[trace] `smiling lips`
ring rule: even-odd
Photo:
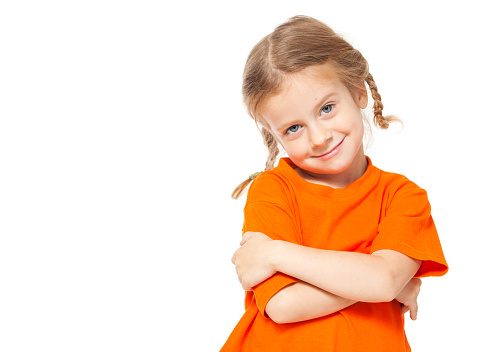
[[[340,142],[340,143],[327,153],[317,156],[312,156],[315,158],[322,160],[327,160],[331,158],[337,154],[340,150],[345,138]]]

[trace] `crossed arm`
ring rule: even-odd
[[[266,306],[265,310],[269,317],[277,323],[289,323],[303,321],[313,319],[331,314],[343,309],[357,302],[338,296],[302,281],[295,283],[287,286],[281,290],[270,299]]]
[[[420,266],[421,262],[398,252],[390,250],[375,251],[372,255],[350,252],[323,250],[302,246],[283,241],[274,241],[260,233],[249,232],[244,235],[241,248],[236,251],[232,259],[244,289],[249,290],[278,271],[297,278],[302,281],[286,287],[271,298],[266,307],[267,314],[277,323],[282,323],[306,320],[330,314],[349,306],[358,301],[371,302],[386,302],[395,299],[403,303],[407,310],[411,310],[411,318],[416,319],[416,300],[421,284],[419,279],[411,280]]]

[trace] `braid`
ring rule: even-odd
[[[389,123],[393,121],[400,121],[397,117],[392,115],[384,116],[382,115],[383,105],[381,100],[381,96],[379,93],[375,82],[372,75],[369,72],[366,80],[371,92],[374,102],[373,108],[374,114],[374,121],[375,125],[383,129],[387,129],[389,127]]]
[[[253,179],[249,178],[247,179],[238,185],[231,195],[231,198],[236,199],[238,199],[243,193],[246,188],[252,181],[252,180]]]
[[[274,167],[277,157],[279,153],[279,149],[277,143],[277,142],[273,136],[266,128],[262,127],[261,129],[261,133],[265,145],[268,149],[268,157],[267,161],[265,165],[265,171],[270,170]],[[238,199],[243,193],[248,185],[252,182],[253,178],[257,176],[258,173],[252,175],[236,187],[231,196],[234,199]]]
[[[265,171],[270,170],[274,167],[276,159],[279,153],[277,142],[273,136],[266,128],[262,127],[261,132],[265,146],[268,148],[268,157],[267,161],[265,165]]]

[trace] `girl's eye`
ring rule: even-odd
[[[301,125],[297,124],[292,126],[287,129],[286,134],[291,134],[295,133],[299,131],[301,127]]]
[[[326,105],[322,108],[321,112],[322,116],[323,114],[327,114],[331,112],[333,108],[333,105],[332,104],[328,104]]]

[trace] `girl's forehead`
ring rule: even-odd
[[[308,77],[315,80],[339,80],[338,76],[337,71],[332,64],[327,63],[320,65],[316,65],[310,66],[299,72],[294,74],[302,77]]]
[[[323,96],[329,93],[337,93],[345,87],[335,75],[320,74],[310,71],[301,71],[301,72],[289,75],[291,77],[286,77],[279,90],[278,94],[274,95],[271,99],[276,100],[289,99],[297,97],[311,97],[314,99],[319,99]]]
[[[282,83],[280,87],[280,94],[284,93],[293,87],[297,86],[312,85],[323,85],[328,84],[337,85],[341,82],[335,70],[331,64],[324,64],[320,65],[310,66],[298,72],[287,74],[283,78]]]
[[[343,85],[337,79],[321,78],[317,76],[302,75],[288,81],[278,93],[265,101],[261,110],[261,115],[268,122],[276,117],[282,119],[287,116],[296,115],[303,115],[315,111],[321,104],[325,104],[329,101],[338,101],[347,95],[347,92]]]
[[[259,107],[258,113],[262,120],[267,120],[269,115],[287,113],[288,111],[300,106],[310,106],[319,102],[329,96],[336,96],[340,97],[346,95],[348,90],[338,77],[331,65],[323,64],[325,65],[312,66],[298,72],[286,74],[277,90],[263,101]]]

